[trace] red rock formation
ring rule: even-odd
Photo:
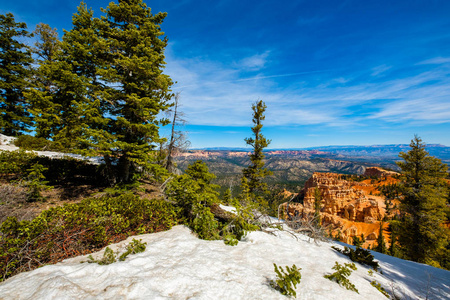
[[[314,198],[315,188],[319,189],[321,196],[320,210],[322,225],[326,226],[330,226],[333,232],[340,231],[343,242],[352,243],[352,236],[358,236],[362,234],[368,237],[376,239],[379,229],[379,220],[381,220],[384,214],[384,210],[381,197],[368,195],[363,190],[353,187],[356,185],[366,185],[368,184],[351,182],[342,179],[341,175],[332,173],[314,173],[310,179],[305,183],[305,186],[301,193],[303,196],[303,203],[290,203],[283,206],[284,211],[288,210],[290,216],[304,216],[314,213]],[[371,244],[375,241],[368,238],[368,243]]]

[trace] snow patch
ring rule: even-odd
[[[169,231],[130,237],[125,241],[109,246],[114,251],[122,249],[134,238],[147,242],[147,248],[145,252],[129,256],[126,261],[104,266],[86,262],[87,256],[75,257],[54,265],[42,267],[33,271],[19,274],[0,284],[0,299],[189,299],[287,299],[269,286],[269,279],[275,279],[273,263],[282,266],[296,264],[301,269],[302,279],[296,290],[298,299],[384,299],[383,295],[369,283],[374,279],[389,291],[393,281],[398,290],[415,299],[425,299],[427,289],[435,299],[449,299],[450,272],[384,255],[374,253],[380,264],[383,274],[376,273],[372,276],[368,275],[368,268],[358,265],[358,270],[353,272],[350,278],[360,293],[349,291],[322,277],[326,274],[331,273],[334,262],[345,263],[349,260],[329,247],[336,243],[323,243],[319,245],[307,242],[307,238],[299,235],[297,239],[290,234],[280,231],[270,234],[259,232],[250,232],[244,241],[235,246],[227,246],[221,241],[209,241],[201,240],[194,236],[186,226],[176,226]],[[103,250],[92,255],[97,259],[103,255]]]

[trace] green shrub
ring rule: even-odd
[[[378,290],[386,297],[389,299],[390,297],[389,293],[381,286],[381,284],[375,281],[372,281],[371,284],[373,286]]]
[[[286,271],[280,266],[279,268],[274,262],[274,270],[277,275],[277,279],[271,281],[270,283],[273,288],[281,292],[281,294],[296,297],[296,293],[295,288],[300,282],[301,278],[300,269],[297,268],[295,264],[291,266],[293,267],[286,266]]]
[[[40,164],[36,163],[31,168],[27,170],[29,174],[28,173],[27,179],[24,184],[28,189],[27,201],[30,202],[38,201],[43,199],[41,193],[42,191],[51,189],[54,187],[46,185],[50,182],[44,180],[46,179],[42,173],[48,169]]]
[[[46,139],[41,137],[36,137],[28,135],[20,135],[14,142],[15,145],[25,150],[48,151],[63,151],[64,149],[61,144]]]
[[[203,239],[210,240],[219,239],[219,223],[211,212],[210,206],[219,202],[218,197],[217,186],[211,183],[215,175],[209,172],[207,166],[202,161],[198,161],[188,167],[185,174],[178,176],[169,183],[167,191],[168,198],[174,202],[182,209],[182,213],[185,218],[187,225]]]
[[[225,244],[232,246],[237,245],[240,240],[246,236],[247,232],[256,230],[259,228],[256,224],[250,224],[253,219],[252,206],[245,206],[241,205],[238,199],[233,199],[232,205],[234,206],[236,211],[235,214],[234,219],[224,226],[222,229]]]
[[[127,245],[126,252],[125,252],[119,257],[119,261],[124,261],[128,255],[133,254],[141,253],[145,251],[147,243],[142,243],[142,242],[141,238],[140,240],[132,239],[132,241],[131,243]]]
[[[131,243],[127,245],[126,250],[123,254],[120,255],[120,256],[108,247],[106,247],[104,251],[103,256],[100,260],[96,260],[90,255],[89,254],[87,263],[96,263],[100,265],[108,265],[116,262],[117,260],[117,256],[119,256],[118,261],[124,261],[127,257],[128,255],[133,254],[144,252],[146,248],[146,243],[142,243],[141,240],[132,239]]]
[[[195,217],[190,221],[188,223],[192,230],[197,233],[198,237],[202,239],[209,240],[215,240],[220,238],[218,228],[219,224],[217,220],[215,220],[214,215],[211,213],[210,208],[198,205],[193,209],[193,213]]]
[[[42,265],[54,263],[73,256],[85,255],[98,250],[112,243],[116,243],[132,235],[168,230],[179,221],[179,210],[171,204],[161,200],[151,200],[143,199],[131,194],[126,194],[114,197],[106,196],[98,198],[89,198],[75,204],[69,204],[44,211],[36,218],[31,221],[19,221],[15,218],[11,217],[0,225],[0,281],[21,272],[34,269]]]
[[[10,180],[21,180],[28,176],[30,169],[36,164],[41,164],[44,168],[42,173],[51,185],[58,185],[64,183],[70,183],[71,185],[75,183],[82,184],[87,184],[101,186],[108,185],[107,176],[105,176],[104,165],[94,165],[84,161],[69,157],[61,158],[53,158],[38,156],[31,152],[27,152],[23,150],[13,151],[0,151],[0,177]]]
[[[252,215],[249,207],[241,207],[237,199],[233,199],[237,212],[235,217],[231,221],[227,220],[223,220],[219,221],[211,211],[211,207],[218,206],[219,200],[218,198],[217,185],[212,184],[212,180],[215,179],[215,175],[209,172],[207,165],[200,161],[197,161],[193,164],[187,167],[186,174],[175,177],[168,185],[166,192],[168,199],[172,201],[181,208],[185,223],[201,238],[207,240],[214,240],[223,238],[226,245],[237,245],[238,241],[250,230],[257,230],[257,226],[249,224],[249,216]]]
[[[354,250],[350,248],[346,247],[342,250],[336,247],[332,246],[333,249],[345,255],[350,258],[353,262],[355,262],[372,267],[375,271],[377,271],[379,266],[378,262],[374,261],[374,257],[369,250],[364,249],[360,247],[358,247]]]
[[[19,179],[23,177],[27,174],[27,170],[35,163],[36,155],[32,153],[29,153],[23,150],[13,151],[4,151],[0,150],[0,176],[4,178],[11,179]]]
[[[100,265],[108,265],[116,262],[117,261],[116,257],[117,255],[108,247],[106,247],[104,251],[103,256],[100,260],[95,260],[90,254],[88,257],[88,263],[96,263]]]
[[[344,287],[349,290],[359,293],[354,284],[351,283],[347,277],[351,275],[352,271],[353,270],[357,270],[357,269],[354,263],[348,264],[350,263],[345,263],[344,266],[343,266],[336,261],[335,265],[332,269],[337,271],[333,273],[328,275],[324,275],[324,278],[326,278],[339,284],[339,285]]]

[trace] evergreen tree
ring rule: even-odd
[[[72,19],[73,28],[65,32],[61,42],[58,41],[56,31],[45,24],[39,24],[35,30],[40,39],[36,44],[35,52],[39,55],[39,66],[34,77],[36,87],[27,93],[27,97],[32,105],[31,109],[35,118],[37,136],[50,138],[74,152],[82,152],[82,154],[89,155],[89,150],[94,150],[93,155],[103,154],[99,146],[103,140],[106,133],[104,129],[108,119],[102,116],[108,111],[101,109],[100,91],[109,87],[104,87],[98,74],[104,63],[102,55],[106,48],[103,41],[98,35],[98,19],[93,19],[93,10],[88,10],[85,4],[81,3]],[[103,138],[99,140],[99,136]]]
[[[389,222],[388,231],[390,235],[390,245],[388,250],[390,255],[393,256],[399,257],[399,252],[397,248],[397,242],[398,238],[397,237],[398,235],[399,225],[397,220],[392,220]]]
[[[380,221],[379,235],[378,236],[377,241],[377,245],[372,249],[376,251],[384,254],[387,253],[387,249],[386,244],[384,239],[383,230],[383,226],[384,222],[382,221]]]
[[[31,80],[33,84],[33,88],[26,91],[24,95],[30,105],[29,111],[33,115],[33,119],[35,128],[35,136],[48,139],[52,137],[55,125],[59,123],[59,116],[61,109],[55,102],[55,96],[57,92],[57,88],[53,78],[57,72],[52,66],[57,54],[60,49],[60,43],[56,29],[52,29],[48,24],[39,23],[36,27],[34,34],[38,38],[33,51],[38,57],[36,61],[38,65],[33,71]]]
[[[365,242],[362,241],[360,237],[356,236],[354,236],[352,240],[353,240],[352,244],[358,248],[363,246],[361,245]]]
[[[68,147],[77,149],[79,153],[86,155],[112,155],[114,136],[110,129],[110,124],[115,116],[110,112],[114,104],[109,101],[106,96],[113,88],[106,83],[102,71],[111,65],[107,60],[109,48],[106,39],[101,35],[102,23],[99,19],[93,17],[94,12],[86,7],[86,4],[82,2],[73,16],[72,21],[73,26],[70,31],[65,31],[62,41],[58,66],[59,74],[65,74],[58,79],[60,87],[58,104],[62,107],[61,119],[63,123],[54,138]]]
[[[75,152],[86,155],[103,155],[111,183],[132,181],[136,174],[152,169],[156,172],[159,168],[152,162],[158,159],[153,152],[154,148],[164,140],[159,137],[159,126],[167,124],[168,120],[159,118],[161,112],[169,109],[172,96],[169,90],[172,82],[169,76],[163,74],[164,63],[164,50],[167,44],[167,39],[162,37],[160,25],[165,17],[165,13],[151,14],[151,10],[140,0],[119,1],[115,3],[111,2],[107,8],[102,10],[106,15],[98,19],[93,17],[93,12],[82,2],[72,20],[73,26],[71,30],[65,32],[54,58],[41,60],[39,72],[42,76],[39,86],[28,94],[33,101],[33,113],[37,116],[36,127],[39,135],[56,141]],[[41,40],[37,48],[41,50],[52,44],[44,41],[53,41],[51,31],[42,27],[40,31]]]
[[[406,258],[423,263],[435,264],[440,249],[443,249],[449,241],[449,236],[448,229],[441,225],[446,218],[445,214],[447,190],[447,184],[444,179],[447,175],[447,166],[438,159],[429,155],[425,149],[425,145],[419,137],[416,136],[410,143],[411,150],[405,153],[401,152],[399,156],[404,160],[397,163],[402,171],[402,175],[400,185],[401,195],[401,202],[400,209],[402,214],[399,229],[399,243]]]
[[[167,193],[170,199],[179,205],[182,209],[182,213],[188,224],[202,239],[219,239],[219,223],[211,212],[210,207],[214,204],[218,203],[218,195],[217,191],[218,186],[211,183],[212,180],[215,179],[215,175],[209,172],[208,167],[201,161],[197,161],[187,167],[186,174],[178,176],[169,183]]]
[[[108,133],[114,135],[115,141],[107,148],[113,153],[112,157],[118,157],[119,180],[125,182],[130,181],[135,173],[140,169],[152,167],[148,164],[155,158],[152,152],[162,139],[159,136],[159,125],[165,125],[169,122],[165,119],[160,119],[158,115],[169,108],[169,100],[173,97],[169,90],[173,82],[168,75],[163,74],[164,62],[164,51],[167,44],[167,38],[161,38],[163,34],[160,27],[167,13],[160,13],[153,15],[150,8],[141,0],[119,0],[118,4],[111,2],[107,8],[102,11],[107,15],[101,19],[100,33],[107,43],[106,63],[101,73],[104,84],[113,88],[103,93],[102,98],[110,104],[108,113],[112,116],[108,125]],[[112,159],[108,155],[107,160]]]
[[[252,146],[253,150],[250,155],[251,164],[243,170],[243,175],[248,181],[248,185],[250,193],[263,193],[267,191],[267,184],[261,181],[267,176],[273,173],[264,167],[264,160],[265,156],[263,150],[269,145],[271,141],[266,139],[261,132],[263,126],[262,122],[265,118],[264,113],[267,107],[263,101],[260,100],[252,105],[253,114],[253,118],[252,120],[254,125],[251,129],[255,137],[247,138],[245,140],[246,144]]]
[[[232,200],[232,194],[230,188],[228,188],[224,193],[223,197],[223,201],[221,201],[225,204],[230,204]]]
[[[6,135],[15,136],[27,131],[31,124],[31,117],[27,109],[27,104],[22,93],[29,87],[28,78],[30,75],[30,66],[33,61],[30,48],[19,40],[19,39],[33,36],[27,30],[26,24],[21,22],[16,23],[13,14],[8,13],[5,15],[0,15],[0,132]]]

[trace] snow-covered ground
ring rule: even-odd
[[[57,152],[51,151],[28,151],[34,153],[40,156],[44,156],[52,158],[64,158],[68,157],[87,161],[93,164],[99,164],[103,162],[103,157],[86,157],[78,154],[66,153]],[[0,133],[0,150],[9,151],[15,151],[21,149],[13,144],[16,138],[7,136]]]
[[[13,145],[14,141],[17,138],[13,137],[7,136],[0,133],[0,145]]]
[[[375,255],[380,262],[382,274],[376,272],[372,277],[368,273],[368,268],[358,265],[358,270],[352,273],[350,280],[359,289],[359,294],[350,291],[322,277],[331,272],[335,261],[342,263],[349,262],[346,257],[329,248],[337,243],[323,243],[317,245],[304,236],[295,237],[285,232],[277,232],[273,235],[261,232],[252,232],[236,246],[227,246],[221,241],[206,241],[198,239],[185,226],[177,226],[169,231],[133,237],[148,243],[145,252],[130,256],[123,262],[118,262],[104,266],[85,262],[87,257],[78,257],[67,260],[55,265],[47,266],[15,276],[0,284],[0,299],[287,299],[269,286],[269,280],[276,278],[272,263],[283,266],[295,264],[301,268],[302,279],[296,290],[298,299],[387,299],[369,283],[375,279],[390,292],[394,287],[397,292],[403,294],[402,299],[450,299],[450,272],[380,254]],[[109,247],[115,251],[123,248],[131,241],[131,237],[127,240]],[[102,257],[102,251],[93,254],[94,258]]]

